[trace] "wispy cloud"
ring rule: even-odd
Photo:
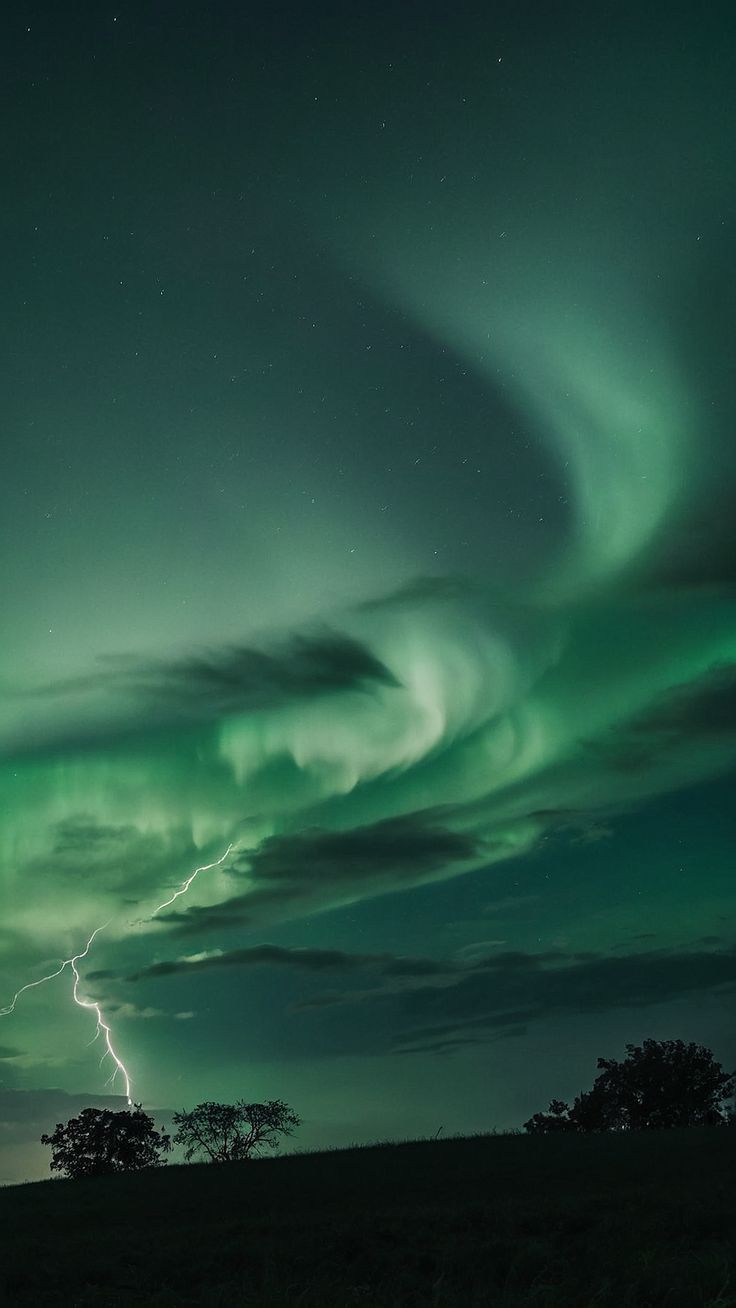
[[[442,976],[458,970],[459,964],[430,958],[396,956],[389,953],[356,953],[338,950],[291,947],[287,948],[269,944],[263,944],[248,948],[183,957],[150,965],[128,976],[129,981],[177,975],[189,975],[221,968],[267,966],[283,967],[308,972],[319,972],[333,971],[345,974],[369,969],[385,977],[424,977],[432,975]]]

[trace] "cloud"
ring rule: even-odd
[[[458,1036],[434,1042],[429,1042],[420,1049],[399,1049],[394,1052],[403,1054],[420,1052],[444,1055],[455,1052],[459,1048],[476,1047],[487,1042],[474,1036]]]
[[[717,666],[691,684],[677,685],[659,695],[651,705],[619,726],[592,747],[615,766],[625,770],[649,769],[657,758],[690,741],[717,743],[719,740],[729,744],[736,740],[736,665],[728,663]]]
[[[198,934],[202,931],[256,921],[276,910],[281,914],[363,895],[369,886],[377,893],[419,883],[454,866],[475,861],[485,844],[476,836],[441,825],[442,811],[422,811],[343,831],[308,829],[297,833],[269,837],[231,869],[248,877],[249,890],[211,907],[193,907],[162,915],[157,920],[168,923],[180,934]]]
[[[366,609],[346,611],[341,621],[353,634],[323,627],[265,647],[225,646],[197,657],[107,659],[95,673],[48,687],[35,705],[64,747],[64,759],[17,760],[7,772],[14,803],[3,812],[4,867],[17,869],[45,903],[16,898],[12,926],[44,934],[33,946],[46,955],[57,945],[56,924],[62,909],[71,949],[89,922],[93,895],[95,920],[112,920],[106,941],[122,934],[199,863],[216,860],[232,840],[236,850],[226,866],[205,876],[146,929],[216,943],[215,934],[235,926],[264,926],[486,868],[491,902],[493,864],[527,854],[550,836],[587,842],[603,838],[613,817],[728,764],[736,737],[716,730],[731,695],[731,671],[712,672],[715,650],[724,650],[733,615],[717,606],[707,625],[674,600],[666,614],[625,596],[546,608],[527,597],[505,605],[491,591],[422,579]],[[512,911],[510,900],[487,911]],[[73,733],[87,748],[74,752]]]
[[[456,952],[458,957],[464,960],[471,960],[480,956],[487,957],[489,950],[499,948],[508,942],[502,939],[491,939],[469,943],[459,948]]]
[[[98,822],[91,813],[79,812],[70,815],[49,827],[49,849],[33,863],[31,871],[42,875],[45,881],[63,882],[67,888],[72,881],[93,881],[96,886],[107,885],[130,891],[145,890],[167,850],[166,845],[155,833],[140,832],[133,824],[115,824]],[[135,903],[137,899],[133,898],[127,902]]]
[[[53,834],[54,838],[51,853],[54,858],[75,859],[81,855],[87,860],[108,856],[113,851],[118,854],[120,846],[124,846],[132,838],[138,838],[137,830],[130,824],[118,826],[99,823],[91,815],[79,814],[62,820],[56,824]]]
[[[6,1145],[37,1141],[41,1133],[53,1128],[57,1122],[67,1120],[87,1107],[109,1108],[116,1112],[127,1109],[127,1101],[123,1096],[105,1095],[72,1094],[58,1089],[12,1090],[0,1089],[0,1145]]]
[[[445,975],[457,969],[456,963],[428,958],[395,956],[389,953],[365,954],[336,950],[293,947],[289,948],[266,944],[226,952],[216,951],[211,953],[152,964],[130,975],[127,979],[133,981],[175,975],[191,975],[202,971],[223,968],[268,965],[312,972],[336,971],[346,973],[370,969],[383,976],[392,977],[423,977],[431,975]]]
[[[476,837],[441,826],[439,812],[420,812],[345,831],[305,830],[294,835],[276,836],[266,839],[249,861],[251,874],[256,881],[275,883],[302,880],[306,874],[317,879],[339,882],[405,872],[418,876],[433,871],[445,864],[469,860],[477,855],[482,844]]]
[[[20,699],[77,702],[77,714],[69,727],[38,726],[13,743],[18,753],[45,745],[71,749],[99,740],[167,725],[215,721],[234,714],[265,711],[296,703],[349,692],[366,692],[377,686],[396,688],[400,685],[392,671],[361,641],[351,635],[326,629],[295,634],[269,647],[230,645],[165,661],[123,654],[99,656],[93,672],[18,692]]]
[[[638,1008],[660,1004],[687,994],[719,989],[736,990],[736,948],[715,952],[683,952],[657,951],[620,957],[584,957],[571,961],[540,955],[504,955],[478,963],[472,975],[463,976],[456,985],[439,989],[424,986],[400,997],[401,1010],[415,1021],[396,1036],[396,1048],[418,1048],[431,1040],[473,1027],[491,1034],[501,1030],[563,1014],[602,1012],[619,1008]]]
[[[180,1020],[191,1017],[194,1013],[186,1012],[171,1013],[151,1005],[139,1006],[130,1002],[117,1002],[105,1000],[105,1016],[116,1019],[149,1020],[155,1019]]]
[[[124,673],[126,683],[144,697],[170,705],[179,713],[220,717],[231,713],[270,708],[295,701],[348,691],[363,691],[375,684],[395,687],[399,684],[393,674],[364,644],[349,636],[327,630],[313,635],[296,635],[270,650],[236,646],[209,654],[167,663],[142,663]]]
[[[460,965],[454,960],[433,960],[437,968],[433,983],[392,985],[390,968],[383,968],[372,987],[359,990],[333,990],[303,997],[291,1005],[291,1011],[340,1010],[343,1015],[334,1030],[335,1048],[345,1037],[345,1021],[354,1022],[365,1035],[365,1053],[444,1051],[466,1039],[478,1042],[519,1034],[531,1025],[562,1015],[601,1013],[622,1008],[646,1008],[696,993],[736,991],[736,947],[718,950],[669,951],[661,950],[619,956],[587,954],[569,955],[560,950],[540,952],[510,951],[468,960]]]

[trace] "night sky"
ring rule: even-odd
[[[532,1112],[591,1085],[596,1061],[648,1036],[702,1041],[730,1069],[736,1065],[733,850],[736,749],[736,452],[733,385],[736,98],[732,6],[650,3],[325,3],[19,5],[5,15],[2,34],[2,325],[0,527],[0,1182],[48,1174],[39,1133],[90,1103],[124,1105],[124,1077],[95,1036],[95,1011],[74,1005],[72,967],[12,998],[80,952],[78,996],[99,1007],[136,1099],[159,1118],[207,1099],[285,1099],[305,1120],[291,1148],[516,1127]]]

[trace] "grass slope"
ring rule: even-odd
[[[317,1154],[294,1155],[226,1166],[170,1167],[138,1175],[32,1184],[0,1190],[0,1302],[17,1307],[187,1308],[191,1304],[235,1308],[479,1308],[488,1305],[582,1308],[731,1308],[736,1305],[736,1130],[705,1129],[622,1136],[488,1136],[376,1146]]]

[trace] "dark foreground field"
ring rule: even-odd
[[[171,1167],[138,1176],[38,1183],[0,1190],[0,1303],[37,1308],[100,1305],[110,1308],[179,1308],[191,1305],[327,1308],[374,1308],[514,1306],[717,1308],[736,1306],[736,1129],[675,1131],[634,1136],[562,1137],[491,1136],[389,1145],[320,1154],[290,1156],[222,1167]]]

